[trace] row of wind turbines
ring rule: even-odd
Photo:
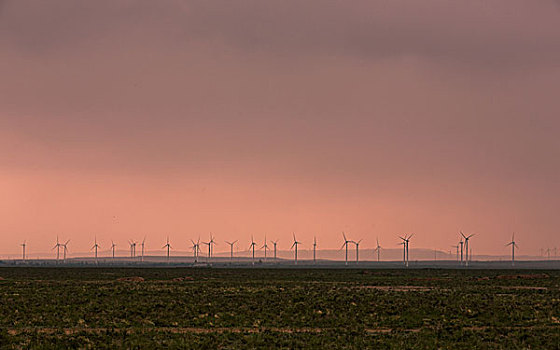
[[[460,231],[460,240],[457,245],[451,246],[457,249],[457,260],[463,266],[468,267],[472,257],[472,248],[469,247],[470,240],[475,234],[467,235]],[[201,256],[201,244],[207,246],[206,262],[209,263],[213,257],[214,253],[214,248],[217,243],[214,236],[210,234],[209,240],[205,242],[201,242],[199,237],[198,241],[190,240],[194,261],[198,262]],[[143,263],[144,259],[146,236],[140,243],[134,240],[128,240],[130,250],[130,258],[135,259],[139,258]],[[345,265],[348,265],[348,252],[351,245],[355,245],[355,262],[359,264],[359,247],[362,239],[356,241],[348,239],[345,232],[342,232],[343,243],[339,250],[345,249]],[[57,235],[56,244],[51,248],[56,251],[56,258],[57,264],[60,260],[66,261],[67,257],[69,240],[63,243],[59,242],[59,238]],[[398,245],[403,245],[403,266],[409,267],[409,247],[410,241],[414,233],[402,235],[397,237],[402,241]],[[298,261],[298,246],[304,243],[297,240],[295,233],[293,235],[293,242],[290,248],[294,253],[294,264],[297,265]],[[515,250],[519,248],[515,240],[515,234],[513,234],[511,241],[504,246],[511,246],[511,265],[515,266]],[[251,241],[247,251],[251,253],[251,261],[253,265],[255,264],[257,243],[251,235]],[[267,261],[270,248],[265,234],[264,243],[259,249],[264,250],[264,261]],[[162,247],[166,252],[167,260],[169,262],[172,247],[168,236],[166,242]],[[95,237],[94,243],[90,250],[94,252],[95,263],[98,263],[98,254],[100,247]],[[230,246],[230,260],[233,261],[234,257],[234,247],[240,242],[237,240],[224,242]],[[376,238],[376,245],[373,251],[377,258],[377,262],[381,261],[381,246]],[[116,258],[116,249],[117,245],[111,240],[110,252],[113,260]],[[316,251],[317,247],[317,240],[315,236],[313,242],[313,263],[316,263],[317,259]],[[277,248],[278,240],[271,242],[273,246],[273,259],[277,261]],[[26,260],[26,252],[27,242],[25,241],[21,244],[22,248],[22,259]],[[141,253],[137,257],[136,250],[138,244],[141,248]]]

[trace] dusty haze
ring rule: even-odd
[[[57,234],[64,240],[72,239],[71,251],[87,251],[96,235],[105,250],[112,238],[124,248],[127,239],[148,235],[151,249],[159,249],[169,234],[175,249],[187,249],[187,240],[214,232],[219,241],[240,238],[248,246],[251,234],[261,243],[265,233],[287,245],[294,231],[308,249],[315,234],[322,248],[340,247],[342,230],[372,248],[377,236],[384,247],[397,248],[397,234],[416,232],[411,246],[449,250],[458,240],[458,230],[477,234],[471,244],[478,254],[507,254],[506,244],[515,230],[521,254],[537,254],[540,248],[560,246],[558,210],[560,205],[560,4],[548,0],[454,1],[274,1],[57,1],[0,0],[0,254],[18,253],[20,242],[27,238],[30,253],[50,251]],[[227,250],[223,242],[216,250]]]

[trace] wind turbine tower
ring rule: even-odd
[[[56,249],[57,250],[56,259],[57,264],[58,264],[60,257],[60,249],[62,246],[62,245],[59,241],[58,235],[56,239],[56,243],[55,245],[52,249],[52,250]]]
[[[353,242],[356,246],[356,264],[360,263],[359,262],[359,246],[362,240],[361,238],[358,242]]]
[[[347,239],[344,232],[342,232],[343,237],[344,241],[344,242],[340,249],[345,248],[345,264],[347,267],[348,263],[348,244],[351,243],[352,243],[352,241]]]
[[[112,258],[113,262],[115,259],[115,251],[116,245],[112,240],[111,242]]]
[[[226,241],[227,244],[230,245],[230,262],[233,262],[234,250],[234,246],[238,241],[239,240],[234,240],[236,241],[230,242]]]
[[[141,262],[145,261],[144,260],[144,252],[145,246],[146,236],[145,236],[141,244]]]
[[[272,241],[274,249],[274,261],[278,260],[277,259],[277,246],[278,240],[274,241]]]
[[[403,248],[403,258],[404,264],[407,268],[409,265],[409,242],[410,238],[415,234],[409,234],[411,235],[406,235],[403,237],[398,237],[402,240]]]
[[[136,256],[136,248],[137,242],[136,242],[133,240],[129,240],[130,248],[130,256],[133,260]]]
[[[264,240],[264,244],[261,249],[264,249],[264,261],[266,264],[267,258],[267,250],[269,249],[267,243],[266,235],[265,234]]]
[[[514,233],[513,232],[511,242],[505,245],[507,246],[511,246],[512,248],[512,266],[516,265],[515,264],[515,249],[518,249],[518,247],[515,241],[514,237]]]
[[[254,241],[253,236],[251,236],[251,243],[249,249],[250,251],[252,248],[252,264],[254,267],[255,261],[255,247],[256,243]]]
[[[300,242],[298,242],[296,238],[295,233],[293,233],[294,242],[291,248],[292,249],[294,249],[295,247],[294,254],[294,261],[295,265],[297,265],[298,251],[298,245],[302,243]]]
[[[463,238],[464,238],[465,256],[465,266],[468,267],[470,257],[469,252],[469,241],[472,236],[474,236],[474,234],[468,235],[470,236],[465,236],[465,235],[461,230],[460,233]]]
[[[209,248],[209,257],[212,258],[214,249],[214,245],[218,244],[214,241],[214,238],[212,234],[213,233],[210,233]]]
[[[162,248],[167,248],[167,264],[169,264],[170,258],[170,252],[171,246],[169,241],[169,237],[167,237],[167,239],[166,244],[161,248],[164,249]]]
[[[71,240],[67,240],[63,245],[62,243],[63,251],[63,262],[66,262],[67,254],[68,250],[67,246],[70,241]]]
[[[199,255],[200,247],[199,249],[200,243],[200,237],[196,243],[191,239],[192,244],[193,254],[194,263],[197,263]]]
[[[456,248],[456,260],[459,261],[459,244],[455,245],[451,246],[451,247]]]
[[[26,240],[23,240],[25,241],[21,244],[22,248],[22,260],[25,261],[26,259]]]
[[[314,235],[313,250],[313,261],[315,265],[316,263],[316,251],[317,243],[316,238]]]
[[[98,250],[99,246],[97,242],[96,237],[94,243],[94,244],[91,249],[95,251],[95,262],[97,266],[98,263]]]
[[[378,238],[376,239],[377,245],[375,249],[374,248],[374,253],[377,253],[377,262],[380,262],[380,251],[382,247],[379,245],[379,241]]]

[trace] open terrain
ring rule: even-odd
[[[0,343],[2,348],[214,348],[284,348],[467,349],[560,349],[560,270],[469,270],[417,269],[413,270],[333,269],[228,269],[196,268],[29,268],[0,268]]]

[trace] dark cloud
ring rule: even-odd
[[[448,61],[474,65],[496,67],[526,65],[537,62],[556,63],[560,58],[560,14],[554,10],[556,1],[501,1],[491,2],[469,1],[460,2],[437,0],[413,1],[353,1],[351,5],[344,1],[259,1],[255,0],[227,1],[87,1],[83,2],[54,0],[50,1],[11,1],[6,8],[9,14],[0,25],[3,29],[0,37],[23,50],[73,50],[81,48],[98,49],[108,44],[126,45],[132,43],[143,43],[156,49],[187,50],[192,42],[219,42],[237,49],[280,56],[307,55],[343,56],[348,55],[364,59],[416,56],[437,62]]]

